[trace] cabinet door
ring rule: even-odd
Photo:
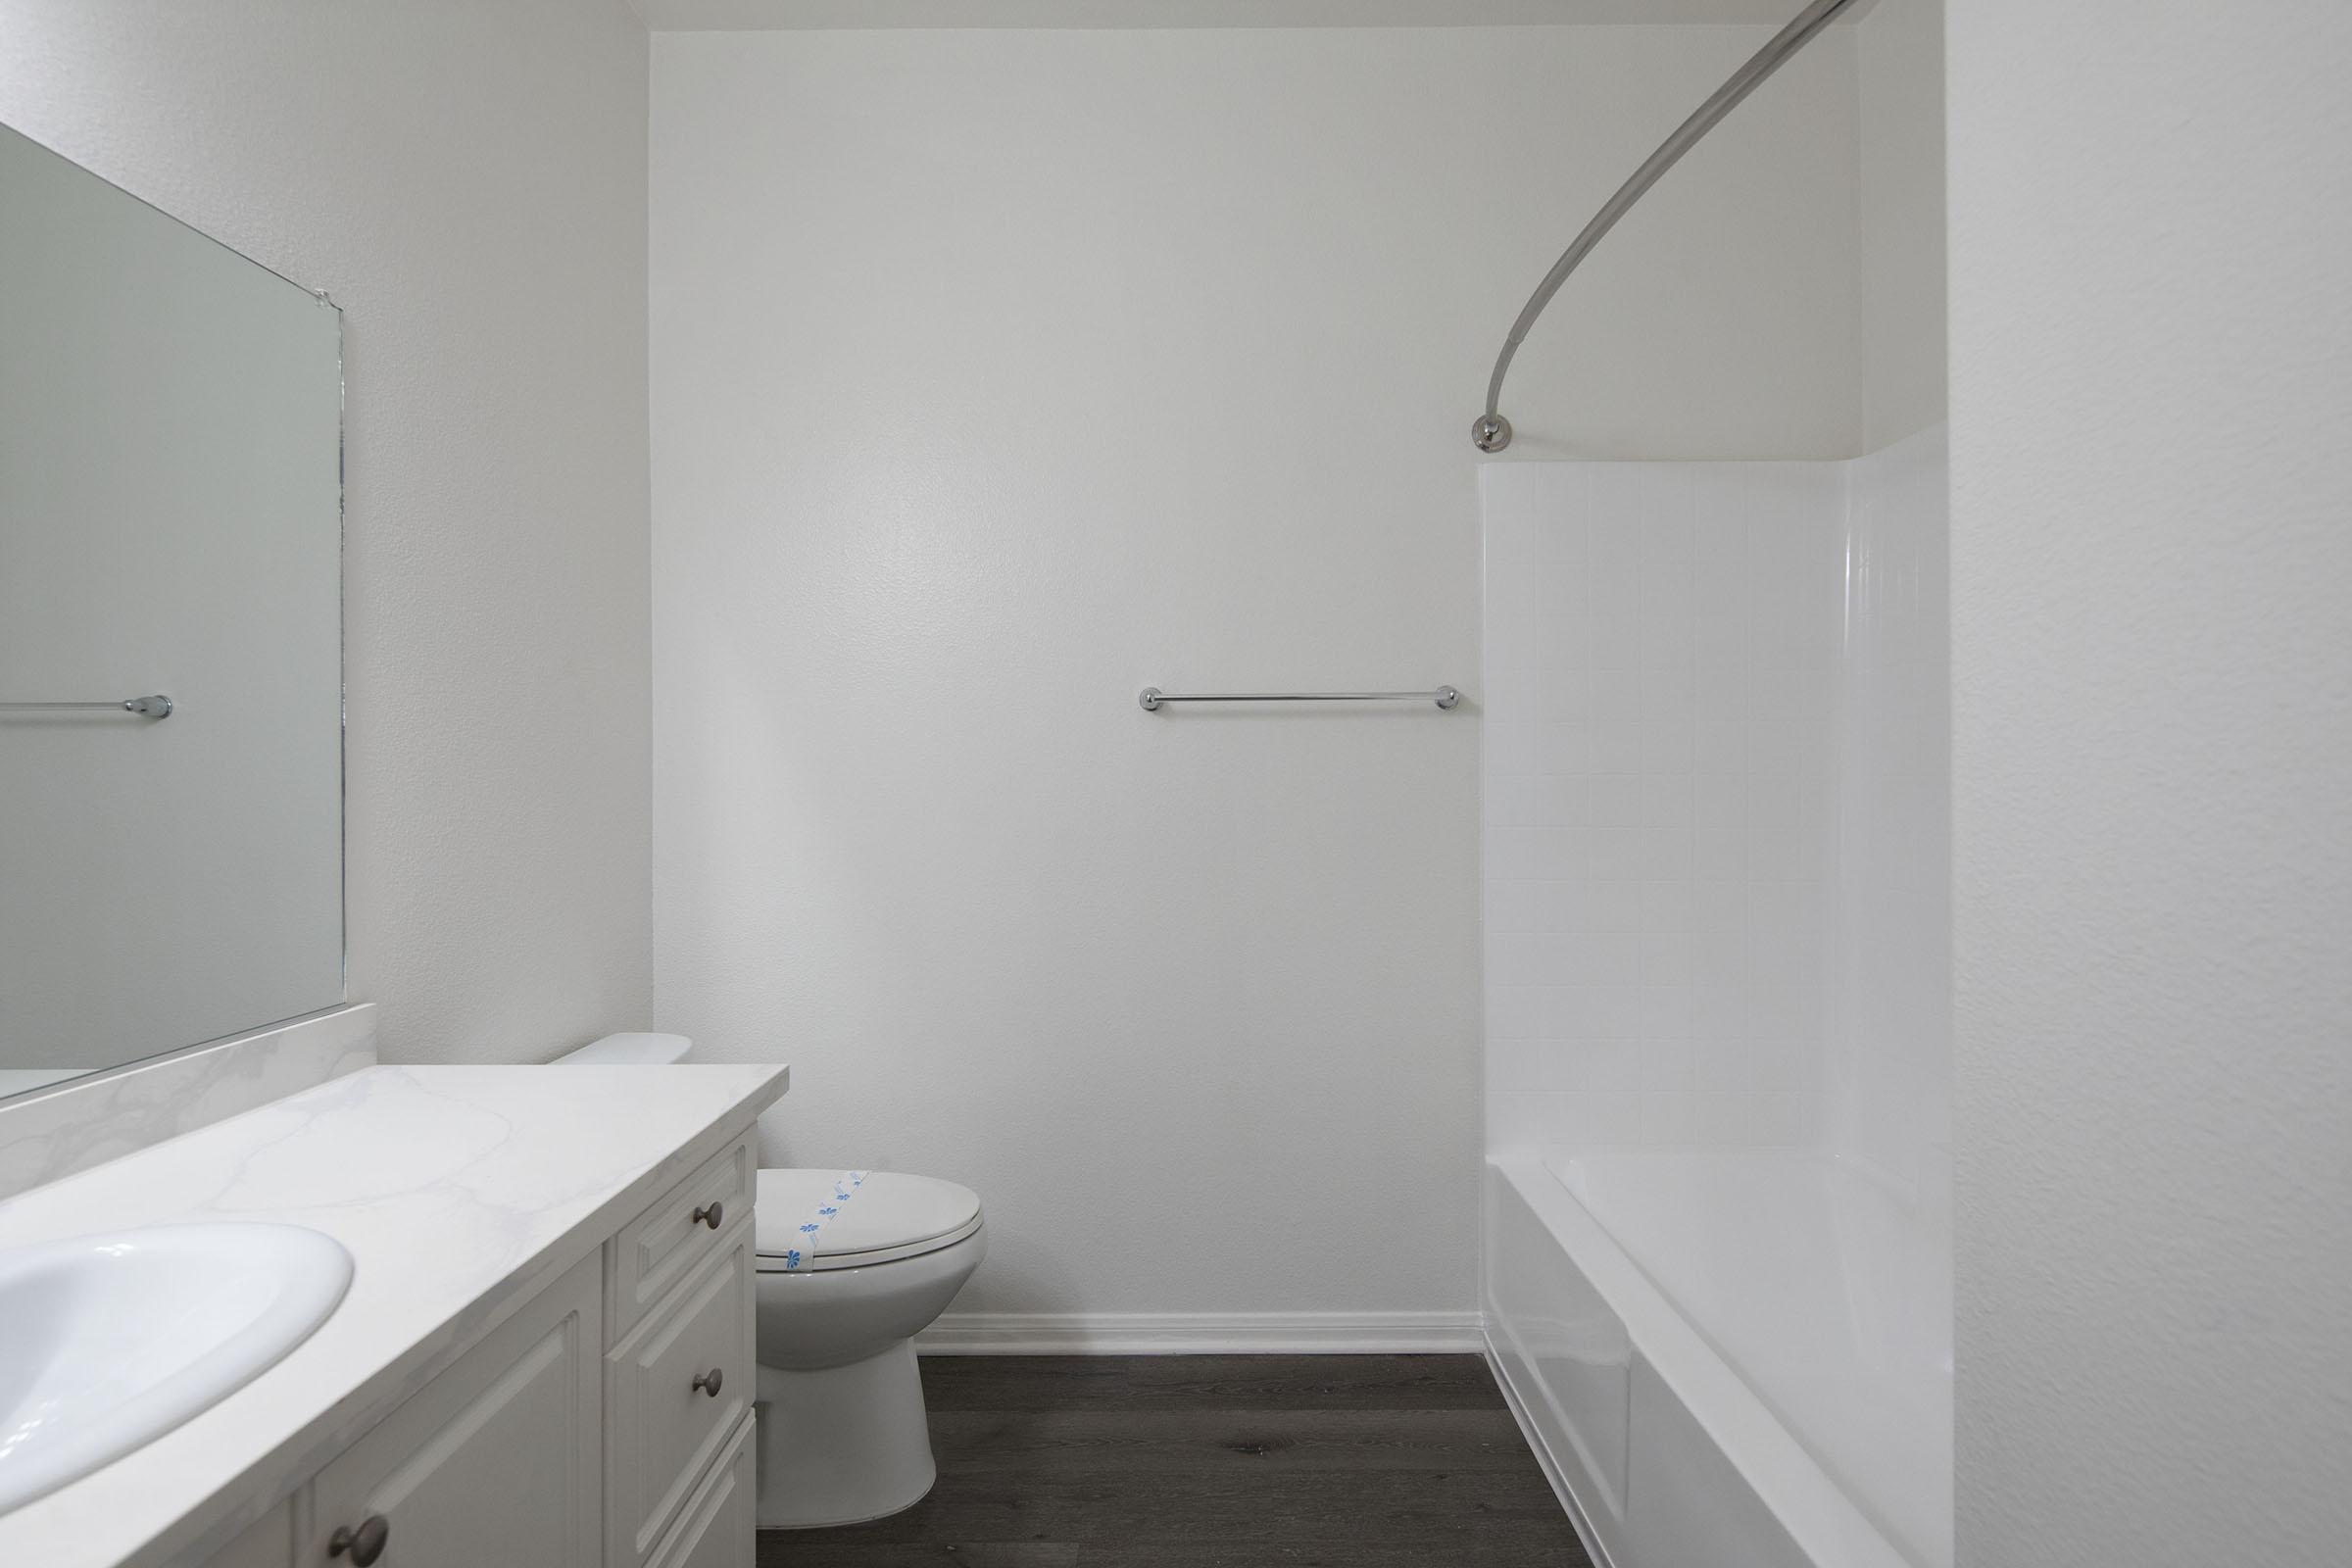
[[[297,1561],[304,1565],[352,1562],[368,1553],[384,1568],[581,1568],[601,1561],[601,1261],[593,1256],[543,1292],[358,1442],[316,1479],[309,1533]],[[351,1532],[338,1548],[337,1531]]]
[[[660,1547],[654,1568],[753,1568],[756,1547],[754,1421],[748,1411],[737,1427],[730,1444],[684,1510],[677,1525]]]
[[[288,1568],[292,1561],[292,1507],[289,1499],[281,1502],[223,1548],[206,1561],[204,1568]]]

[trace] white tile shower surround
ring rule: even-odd
[[[1945,440],[1933,430],[1855,463],[1499,465],[1484,469],[1488,555],[1486,827],[1489,1152],[1518,1202],[1490,1208],[1490,1225],[1519,1226],[1489,1250],[1488,1330],[1586,1529],[1627,1563],[1950,1564],[1949,741]]]
[[[1847,514],[1847,639],[1838,728],[1838,868],[1832,906],[1831,1026],[1825,1136],[1832,1149],[1884,1174],[1924,1200],[1948,1237],[1951,1177],[1951,772],[1947,444],[1939,427],[1850,465]]]
[[[1482,468],[1487,531],[1486,870],[1489,1150],[1627,1144],[1832,1145],[1914,1188],[1942,1189],[1948,1169],[1948,920],[1942,896],[1949,805],[1940,429],[1855,463],[1495,464]]]

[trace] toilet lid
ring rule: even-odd
[[[761,1271],[799,1271],[856,1267],[919,1255],[959,1242],[981,1228],[980,1199],[958,1184],[906,1173],[819,1169],[764,1169],[758,1172],[755,1234]]]

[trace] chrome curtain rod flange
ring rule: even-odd
[[[1749,94],[1857,0],[1815,0],[1769,41],[1667,138],[1586,225],[1542,281],[1513,324],[1492,371],[1485,413],[1474,421],[1472,433],[1477,450],[1491,454],[1509,447],[1513,433],[1510,421],[1498,413],[1502,385],[1517,350],[1542,313],[1583,260],[1666,172]]]
[[[1452,686],[1443,686],[1430,691],[1398,692],[1255,693],[1195,694],[1166,693],[1155,687],[1145,688],[1139,696],[1139,704],[1146,711],[1156,711],[1165,704],[1192,703],[1266,703],[1430,702],[1443,710],[1452,709],[1460,702],[1461,694]]]
[[[170,696],[156,694],[120,701],[82,702],[0,702],[0,712],[70,711],[125,711],[159,719],[170,716],[175,709]]]

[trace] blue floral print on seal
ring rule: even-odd
[[[787,1248],[782,1255],[786,1271],[797,1271],[816,1254],[816,1240],[824,1224],[840,1213],[840,1206],[850,1200],[869,1173],[863,1170],[846,1172],[836,1179],[832,1201],[818,1205],[814,1218],[799,1227],[799,1233],[805,1240],[802,1248]]]

